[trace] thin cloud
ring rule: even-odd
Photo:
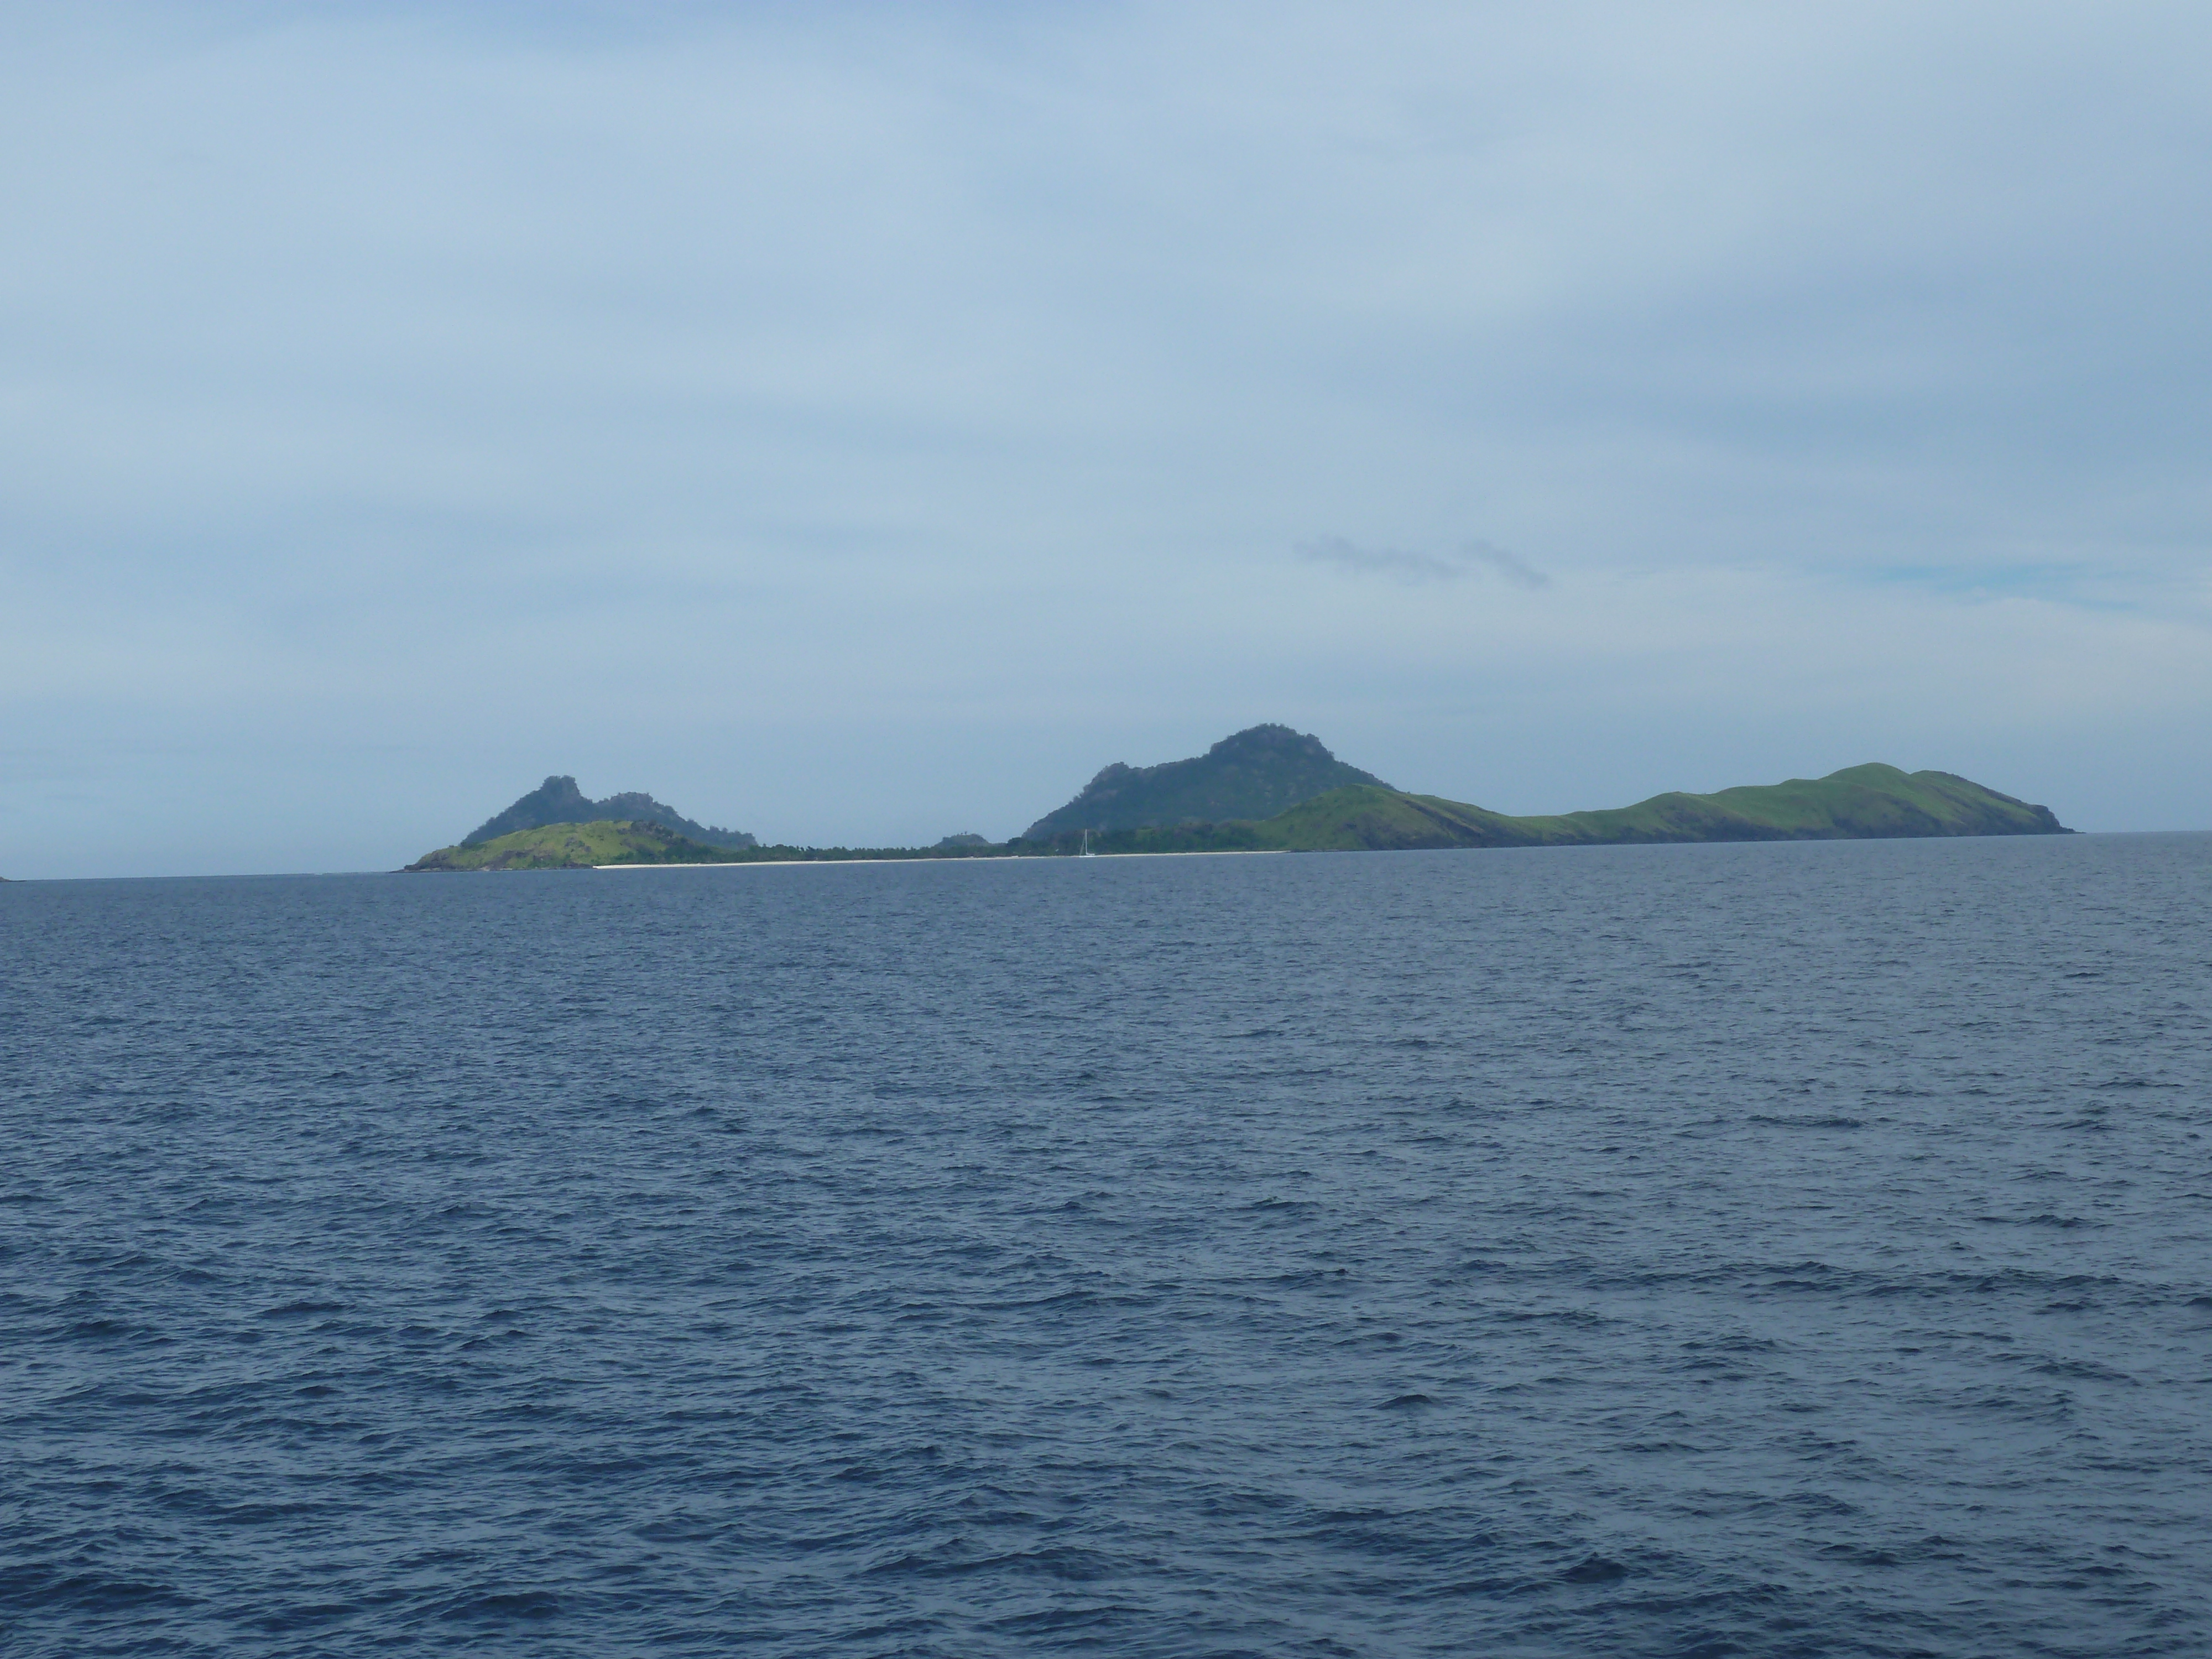
[[[1533,591],[1550,586],[1551,578],[1505,550],[1483,541],[1469,542],[1455,553],[1443,556],[1389,547],[1365,548],[1338,536],[1302,543],[1296,550],[1300,558],[1332,566],[1348,574],[1383,576],[1409,584],[1459,580],[1486,571],[1522,588]]]
[[[1509,551],[1486,542],[1477,541],[1468,544],[1463,551],[1467,558],[1487,568],[1513,585],[1532,591],[1549,587],[1552,579]]]
[[[1364,548],[1341,538],[1326,538],[1300,544],[1297,550],[1299,556],[1309,561],[1328,564],[1346,572],[1360,574],[1380,574],[1410,583],[1459,580],[1469,573],[1464,565],[1425,554],[1389,548]]]

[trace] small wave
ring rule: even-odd
[[[2093,1361],[2075,1359],[2049,1359],[2038,1364],[2031,1369],[2036,1373],[2078,1380],[2112,1382],[2135,1386],[2137,1380],[2128,1374]]]
[[[1621,1581],[1628,1576],[1628,1569],[1625,1565],[1607,1558],[1593,1555],[1564,1571],[1559,1576],[1562,1582],[1578,1584],[1613,1583]]]
[[[182,1607],[195,1605],[195,1599],[172,1585],[88,1572],[67,1573],[44,1565],[0,1571],[0,1607],[67,1609],[88,1615],[142,1610],[158,1606]]]
[[[488,1592],[465,1595],[449,1601],[438,1611],[437,1617],[446,1620],[492,1622],[544,1620],[554,1617],[562,1610],[559,1597],[548,1590]]]
[[[54,1340],[66,1342],[108,1343],[151,1336],[150,1328],[142,1324],[114,1318],[94,1318],[76,1322],[54,1333]]]
[[[1988,1224],[2042,1227],[2069,1231],[2087,1228],[2102,1228],[2108,1224],[2085,1218],[2063,1215],[2047,1212],[2039,1212],[2027,1216],[1978,1215],[1973,1219]]]
[[[1820,1547],[1818,1553],[1825,1559],[1863,1566],[1889,1567],[1902,1565],[1902,1559],[1890,1550],[1850,1544],[1836,1543]]]
[[[1142,1610],[1115,1604],[1074,1608],[1054,1608],[1004,1617],[989,1621],[988,1627],[1013,1633],[1031,1635],[1081,1630],[1092,1630],[1124,1622]]]
[[[308,1603],[256,1616],[251,1621],[255,1627],[269,1633],[281,1635],[355,1615],[362,1611],[359,1604],[346,1602]]]
[[[1071,1582],[1085,1582],[1111,1576],[1114,1564],[1097,1553],[1073,1547],[1056,1547],[968,1558],[949,1552],[933,1554],[908,1553],[865,1569],[869,1576],[915,1576],[926,1577],[953,1577],[989,1573],[1008,1573],[1025,1577],[1041,1577]]]

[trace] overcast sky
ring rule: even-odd
[[[779,840],[891,843],[1017,831],[1110,763],[1176,759],[1257,720],[1285,720],[1396,784],[1510,811],[1565,811],[1885,761],[1960,772],[2096,830],[2212,827],[2212,14],[2197,6],[1527,4],[265,4],[0,6],[0,875],[386,869],[458,836],[554,771]]]

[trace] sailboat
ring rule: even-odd
[[[1083,831],[1083,839],[1079,856],[1085,857],[1096,857],[1099,855],[1092,850],[1090,842],[1091,831],[1087,829]]]

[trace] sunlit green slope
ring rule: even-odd
[[[1730,788],[1706,795],[1671,793],[1624,808],[1517,818],[1438,798],[1366,787],[1334,790],[1257,826],[1266,842],[1297,851],[1810,839],[1846,839],[2067,833],[2047,808],[2032,805],[1948,773],[1907,772],[1875,763],[1847,769],[1819,779]]]

